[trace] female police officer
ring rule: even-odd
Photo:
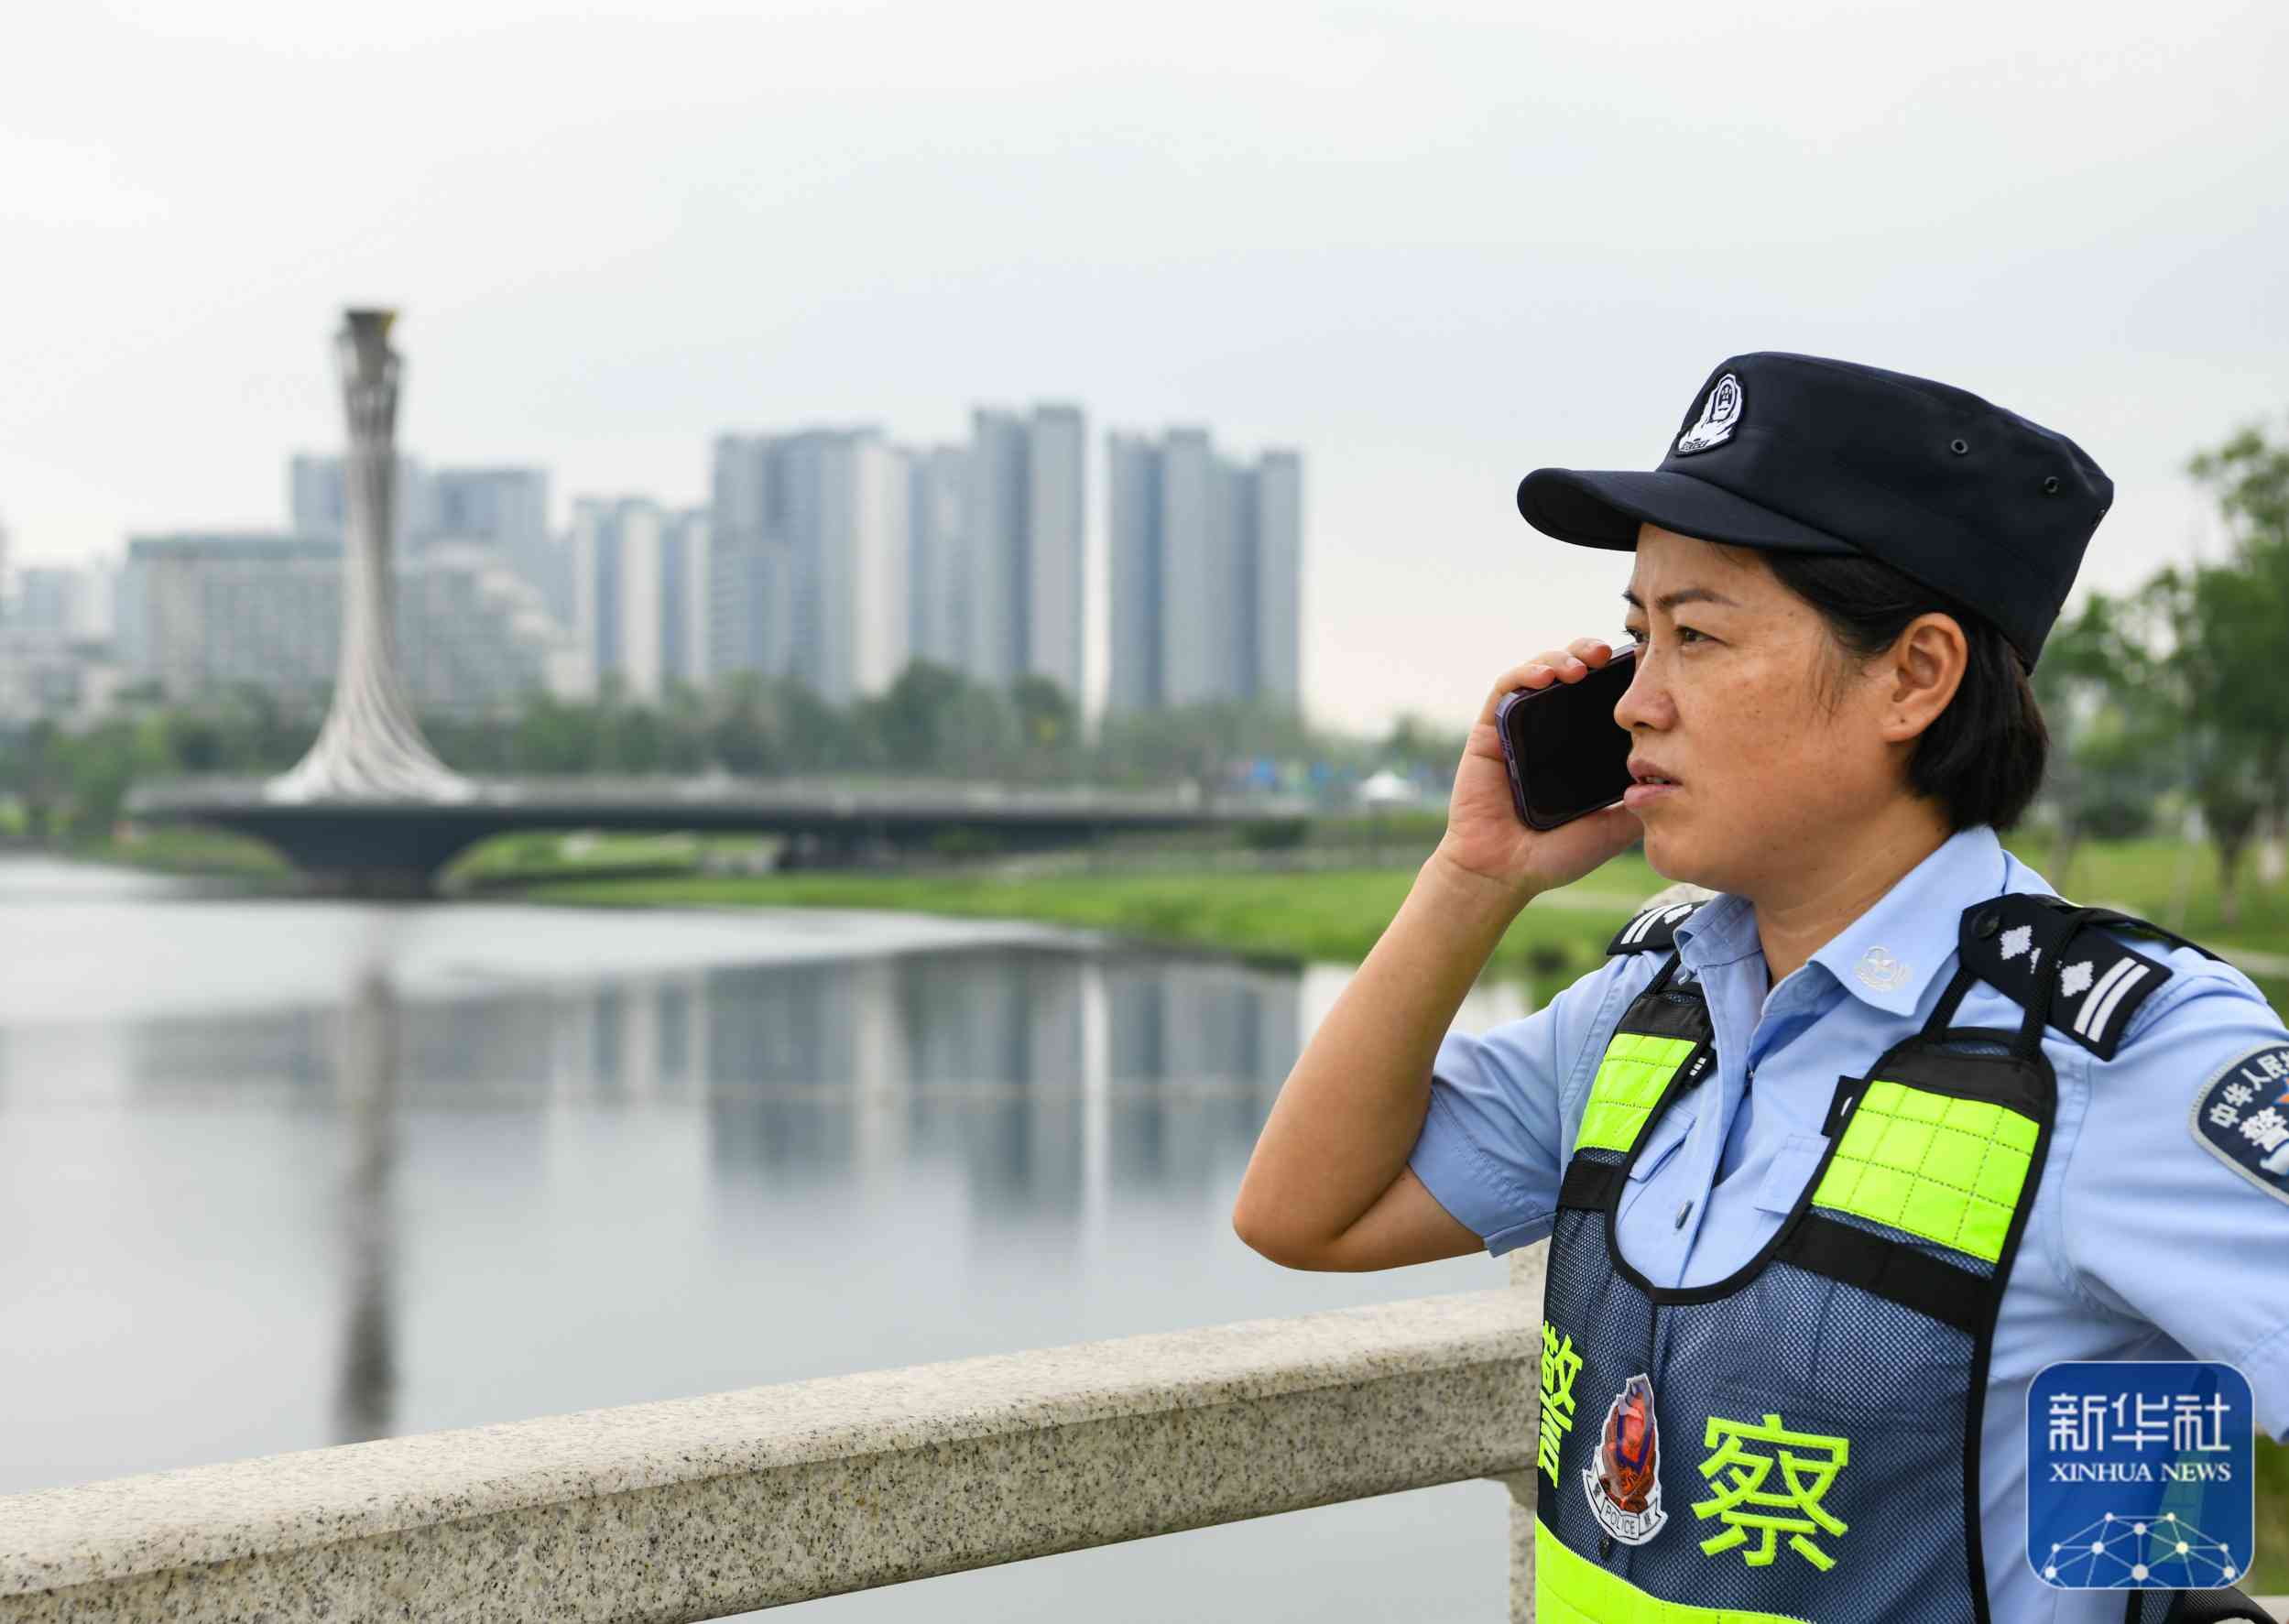
[[[1634,739],[1625,802],[1538,834],[1514,817],[1491,717],[1504,692],[1581,681],[1611,649],[1590,638],[1504,674],[1477,719],[1455,780],[1447,833],[1391,924],[1297,1062],[1261,1134],[1233,1215],[1239,1234],[1267,1258],[1298,1269],[1377,1270],[1549,1238],[1542,1452],[1535,1574],[1542,1615],[1580,1620],[2083,1623],[2244,1617],[2216,1558],[2170,1570],[2201,1594],[2051,1588],[2026,1557],[2026,1395],[2053,1361],[2196,1357],[2234,1363],[2253,1385],[2259,1426],[2289,1433],[2289,1159],[2245,1078],[2289,1076],[2289,1033],[2241,973],[2145,921],[2067,903],[1999,844],[2040,785],[2047,740],[2027,679],[2112,486],[2073,441],[1948,386],[1849,364],[1768,352],[1728,358],[1703,384],[1655,472],[1535,471],[1518,492],[1524,518],[1559,540],[1633,552],[1626,628],[1640,652],[1615,719]],[[1720,894],[1642,913],[1618,932],[1606,962],[1530,1018],[1474,1039],[1446,1030],[1507,924],[1542,892],[1582,877],[1641,836],[1654,870]],[[1703,1477],[1710,1446],[1756,1468]]]

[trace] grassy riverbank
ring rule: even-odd
[[[289,891],[300,888],[293,868],[270,847],[248,837],[194,826],[147,828],[124,836],[53,845],[27,843],[19,848],[23,853],[67,860],[134,867],[152,872],[226,881],[247,889]]]
[[[1222,949],[1261,958],[1357,960],[1369,950],[1405,895],[1428,843],[1392,843],[1402,861],[1385,867],[1266,870],[1163,867],[1007,875],[989,868],[732,875],[687,871],[580,878],[557,866],[535,871],[523,885],[513,868],[494,864],[485,881],[536,901],[586,906],[855,907],[1038,921],[1117,933],[1147,942]],[[2289,982],[2267,958],[2289,959],[2289,883],[2243,885],[2236,923],[2228,927],[2210,853],[2185,854],[2173,842],[2131,842],[2083,847],[2063,890],[2167,923],[2183,907],[2184,932],[2222,953],[2257,955],[2257,978],[2277,1000],[2289,999]],[[1594,965],[1612,930],[1665,881],[1632,851],[1575,885],[1540,899],[1521,914],[1495,956],[1497,971],[1569,976]],[[2047,875],[2050,854],[2040,840],[2013,844],[2022,858]],[[638,854],[623,847],[620,861],[635,861]]]
[[[1243,846],[1226,831],[1143,840],[1031,862],[893,869],[733,873],[768,846],[747,836],[509,835],[467,853],[444,877],[448,889],[564,905],[868,908],[1045,922],[1117,934],[1142,942],[1274,959],[1357,961],[1372,948],[1444,826],[1436,814],[1411,813],[1382,819],[1314,819],[1275,851]],[[2221,954],[2251,955],[2251,973],[2284,1008],[2289,999],[2289,876],[2265,884],[2247,864],[2235,921],[2227,923],[2213,853],[2163,840],[2084,845],[2063,875],[2044,840],[2012,839],[2013,850],[2066,893],[2172,924]],[[1526,910],[1494,959],[1497,974],[1569,978],[1595,964],[1610,932],[1664,881],[1634,851]],[[158,828],[71,855],[175,872],[222,876],[263,888],[291,883],[284,865],[256,843],[193,828]]]
[[[1403,899],[1415,875],[1410,868],[1209,873],[1172,872],[1066,874],[1003,878],[977,872],[920,874],[823,873],[554,881],[520,892],[535,901],[596,906],[731,906],[877,908],[985,918],[1022,919],[1110,932],[1153,943],[1221,949],[1259,958],[1352,961],[1365,956]],[[1586,969],[1638,898],[1662,883],[1645,872],[1620,877],[1602,873],[1598,891],[1538,904],[1522,915],[1500,946],[1497,967],[1546,974]]]

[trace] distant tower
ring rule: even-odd
[[[265,786],[266,800],[292,802],[347,800],[460,801],[474,795],[475,787],[438,762],[420,733],[397,668],[392,548],[395,472],[394,427],[401,362],[387,342],[395,311],[350,309],[336,343],[349,429],[346,527],[342,562],[343,635],[332,704],[316,742],[299,766]]]

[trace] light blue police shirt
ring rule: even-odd
[[[2025,1561],[2025,1395],[2033,1377],[2053,1361],[2191,1357],[2231,1362],[2251,1381],[2259,1427],[2289,1442],[2289,1205],[2198,1145],[2189,1123],[2196,1097],[2226,1063],[2289,1034],[2246,975],[2189,949],[2124,935],[2117,939],[2170,965],[2172,978],[2138,1010],[2110,1063],[2051,1027],[2044,1036],[2059,1094],[2050,1155],[1998,1313],[1981,1438],[1983,1551],[1992,1617],[2011,1624],[2120,1624],[2119,1593],[2058,1591],[2040,1582]],[[1640,1153],[1618,1208],[1618,1244],[1630,1263],[1659,1286],[1704,1285],[1739,1269],[1772,1236],[1827,1145],[1820,1130],[1838,1075],[1863,1074],[1890,1046],[1919,1030],[1951,979],[1961,910],[1996,894],[2055,891],[1982,825],[1957,833],[1802,966],[1771,988],[1750,901],[1725,894],[1675,929],[1681,964],[1702,981],[1719,1052],[1717,1075],[1675,1103]],[[1532,1015],[1478,1036],[1450,1032],[1438,1051],[1429,1111],[1408,1163],[1438,1202],[1498,1255],[1551,1234],[1562,1172],[1611,1030],[1668,955],[1648,953],[1614,956]],[[1953,1025],[2019,1028],[2023,1008],[1981,980],[1967,991]]]

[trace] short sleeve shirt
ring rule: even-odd
[[[2197,1358],[2231,1362],[2251,1381],[2259,1427],[2289,1442],[2289,1202],[2204,1148],[2191,1124],[2196,1100],[2224,1068],[2289,1034],[2245,974],[2190,949],[2120,938],[2169,966],[2171,978],[2138,1009],[2109,1063],[2053,1027],[2044,1036],[2059,1098],[2050,1155],[1998,1313],[1980,1444],[1983,1545],[1993,1616],[2036,1624],[2118,1624],[2120,1596],[2054,1590],[2025,1562],[2025,1394],[2034,1375],[2054,1361]],[[1961,911],[1986,897],[2055,889],[2004,849],[1989,827],[1959,831],[1777,987],[1770,986],[1751,902],[1722,895],[1675,928],[1681,967],[1701,982],[1717,1036],[1717,1071],[1673,1106],[1638,1156],[1617,1211],[1617,1244],[1647,1279],[1671,1288],[1714,1282],[1743,1265],[1780,1226],[1827,1147],[1821,1129],[1835,1084],[1921,1029],[1953,975]],[[1618,954],[1531,1016],[1477,1036],[1450,1032],[1438,1052],[1429,1109],[1408,1163],[1437,1201],[1499,1254],[1550,1235],[1561,1177],[1606,1041],[1666,954]],[[1967,991],[1953,1024],[2018,1029],[2022,1007],[1982,981]]]

